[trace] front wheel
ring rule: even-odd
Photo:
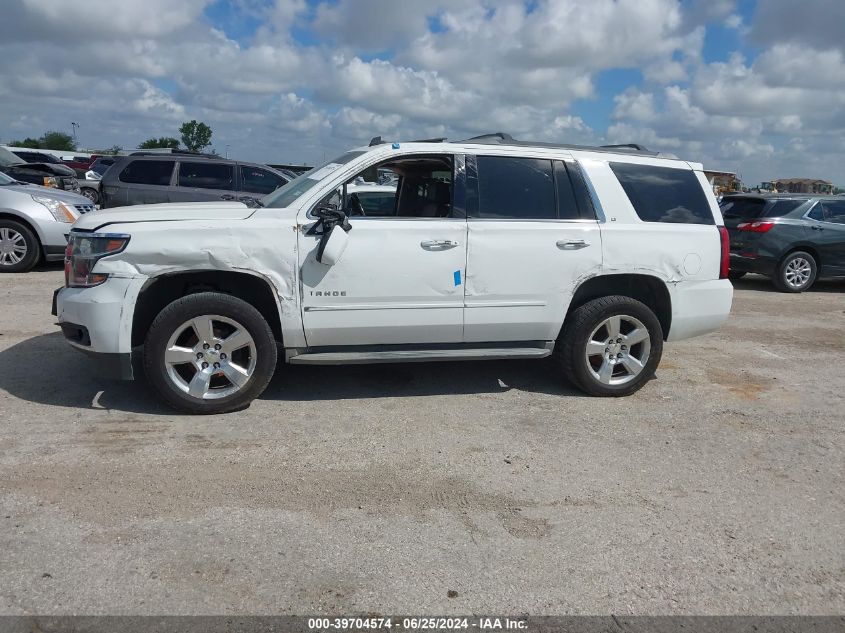
[[[81,190],[81,194],[90,200],[94,205],[98,204],[99,200],[99,193],[95,189],[87,187],[83,187]]]
[[[26,226],[16,221],[5,219],[0,219],[0,272],[25,272],[31,270],[38,262],[40,258],[40,244],[36,235]]]
[[[225,413],[245,407],[263,392],[273,375],[277,360],[277,349],[273,334],[267,322],[257,309],[240,299],[220,293],[204,292],[186,296],[171,303],[162,310],[150,326],[144,346],[144,360],[145,372],[151,384],[167,403],[180,411],[202,414]]]
[[[577,308],[569,317],[556,346],[555,354],[569,380],[582,390],[594,396],[624,396],[637,392],[654,374],[662,354],[663,333],[659,320],[645,304],[627,296],[608,296],[592,300]]]

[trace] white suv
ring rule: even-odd
[[[66,287],[57,291],[56,309],[63,332],[72,345],[105,361],[115,375],[130,379],[141,365],[154,388],[172,407],[194,413],[219,413],[243,407],[262,393],[273,375],[279,349],[288,363],[323,364],[554,357],[570,381],[593,396],[622,396],[636,391],[655,374],[664,343],[715,331],[727,318],[733,297],[728,278],[728,243],[719,208],[699,165],[649,152],[637,146],[585,147],[519,142],[502,133],[456,142],[371,143],[304,174],[251,207],[239,202],[168,204],[97,211],[83,216],[71,231]],[[397,182],[392,201],[364,205],[354,190],[355,179],[373,182],[391,171]]]

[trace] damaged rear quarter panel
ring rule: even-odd
[[[246,220],[194,220],[113,224],[103,227],[104,231],[126,233],[132,236],[127,249],[119,254],[101,259],[95,266],[95,272],[124,277],[139,277],[152,278],[167,274],[213,270],[248,273],[262,277],[271,285],[277,299],[285,344],[291,346],[304,344],[299,302],[297,262],[297,241],[295,217],[280,218],[268,213],[255,215]]]

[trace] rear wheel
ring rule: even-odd
[[[240,299],[220,293],[206,292],[186,296],[169,304],[155,319],[148,332],[144,347],[145,372],[151,384],[167,403],[180,411],[203,414],[222,413],[243,408],[263,392],[273,375],[277,359],[277,348],[271,329],[258,310]]]
[[[798,293],[809,289],[816,280],[817,272],[817,266],[815,258],[809,253],[801,251],[795,251],[787,255],[780,263],[773,279],[774,285],[783,292]]]
[[[663,333],[658,319],[645,304],[627,296],[609,296],[592,300],[579,307],[571,314],[557,343],[555,354],[567,377],[583,391],[596,396],[624,396],[636,392],[653,376],[662,354]]]
[[[0,219],[0,272],[25,272],[33,268],[40,259],[40,244],[36,235],[26,226],[16,221],[5,219]]]

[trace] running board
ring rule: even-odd
[[[467,360],[518,359],[537,359],[549,356],[552,352],[553,343],[549,343],[547,347],[540,348],[534,347],[435,349],[393,350],[367,351],[306,352],[289,358],[290,364],[310,364],[321,365],[408,362],[456,361]]]

